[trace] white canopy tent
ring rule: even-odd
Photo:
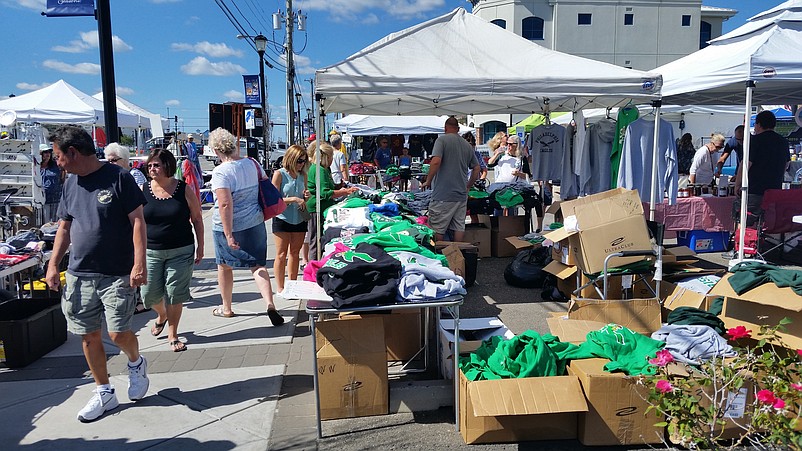
[[[350,123],[344,125],[343,128],[349,135],[356,136],[393,135],[432,134],[442,134],[444,131],[444,126],[447,116],[372,116],[349,115],[345,117],[360,116],[360,118]],[[460,133],[472,131],[475,129],[465,126],[460,126]],[[335,126],[339,125],[335,120]]]
[[[775,104],[802,103],[802,0],[790,0],[751,18],[748,23],[710,42],[708,47],[655,69],[664,76],[663,97],[668,104],[732,104],[745,105],[743,118],[750,118],[752,104]],[[745,224],[748,186],[748,171],[742,171],[742,187],[741,224]],[[745,228],[741,228],[739,239],[739,261],[744,257]],[[744,140],[744,161],[749,161],[750,143]]]
[[[44,88],[11,98],[0,101],[0,112],[9,111],[14,111],[18,121],[43,123],[104,124],[105,119],[103,106],[102,102],[70,85],[63,80],[59,81]],[[117,114],[119,126],[124,127],[136,127],[140,121],[136,115],[119,109]]]
[[[137,127],[152,129],[153,136],[163,136],[163,122],[160,115],[152,113],[134,104],[119,96],[117,96],[117,108],[135,115],[139,118],[140,122]],[[99,92],[92,97],[102,102],[103,100],[103,92]]]
[[[316,71],[316,93],[322,95],[323,111],[378,115],[434,115],[455,114],[530,113],[561,110],[570,111],[593,107],[619,106],[629,102],[644,103],[659,99],[662,81],[660,76],[549,50],[473,15],[459,7],[452,12],[390,35],[334,65]],[[512,55],[517,63],[509,64]]]

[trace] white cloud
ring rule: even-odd
[[[180,101],[176,99],[170,99],[172,100],[167,100],[165,103],[166,106],[178,106],[180,105]]]
[[[244,95],[242,91],[234,90],[233,89],[225,92],[221,95],[226,99],[230,101],[241,102],[245,101],[244,100]]]
[[[32,91],[44,88],[52,84],[52,83],[45,82],[40,84],[35,84],[24,82],[20,82],[15,85],[17,89]]]
[[[189,62],[181,67],[182,72],[188,75],[200,75],[227,76],[236,75],[245,73],[246,71],[242,66],[229,62],[212,62],[204,57],[199,56]]]
[[[194,44],[184,43],[171,43],[171,49],[175,51],[188,51],[216,58],[223,58],[231,56],[242,57],[244,53],[240,50],[232,49],[224,43],[211,43],[207,41],[202,41]]]
[[[87,32],[80,32],[80,40],[72,40],[66,45],[59,45],[52,47],[53,51],[69,53],[81,53],[99,47],[98,31],[89,31]],[[132,50],[132,47],[123,41],[122,39],[115,35],[116,36],[112,36],[112,44],[114,52],[122,52]]]
[[[89,63],[85,63],[69,64],[61,61],[53,60],[46,60],[41,64],[46,68],[55,70],[60,72],[78,74],[82,74],[93,75],[100,74],[101,67],[99,64]]]
[[[134,94],[134,90],[131,88],[119,86],[117,86],[116,89],[116,93],[117,95],[128,96]]]
[[[379,19],[377,15],[373,13],[370,13],[365,15],[361,21],[362,24],[369,25],[375,24],[379,23]]]
[[[306,0],[303,10],[329,11],[329,19],[335,22],[342,22],[356,20],[364,23],[378,23],[378,16],[402,19],[424,18],[432,11],[445,6],[446,0]],[[368,11],[379,11],[376,21],[369,15]],[[366,18],[369,22],[363,22]]]
[[[296,69],[296,73],[301,74],[314,74],[316,70],[311,64],[312,62],[310,58],[303,55],[294,54],[294,61]],[[281,58],[283,64],[286,65],[286,59],[285,55],[280,55],[280,60]]]
[[[2,0],[2,5],[10,7],[19,7],[34,10],[38,12],[46,11],[46,0]]]

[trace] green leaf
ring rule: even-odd
[[[782,326],[789,324],[793,322],[789,317],[785,317],[779,321],[779,325],[784,325]]]
[[[654,424],[653,426],[656,427],[666,427],[668,424],[668,422],[662,421],[664,422],[659,422]]]

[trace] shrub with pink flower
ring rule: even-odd
[[[757,392],[756,397],[760,402],[767,404],[771,404],[775,402],[776,398],[774,394],[771,390],[764,389]]]
[[[727,330],[726,335],[732,340],[736,340],[746,338],[750,338],[751,336],[752,330],[747,330],[745,326],[736,326],[738,327],[731,328]]]
[[[790,384],[791,388],[792,388],[798,391],[802,391],[802,384],[796,383],[792,383]]]
[[[649,359],[649,363],[656,366],[660,367],[664,367],[675,360],[668,350],[661,350],[656,353],[656,357],[652,359]]]
[[[666,380],[660,380],[656,383],[655,387],[659,392],[664,394],[672,392],[674,389],[673,385],[668,381]]]

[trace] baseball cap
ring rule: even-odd
[[[52,149],[52,145],[43,143],[39,145],[39,149],[40,153],[45,152],[52,152],[53,148]]]
[[[308,141],[315,141],[316,139],[316,134],[311,134],[308,139]]]

